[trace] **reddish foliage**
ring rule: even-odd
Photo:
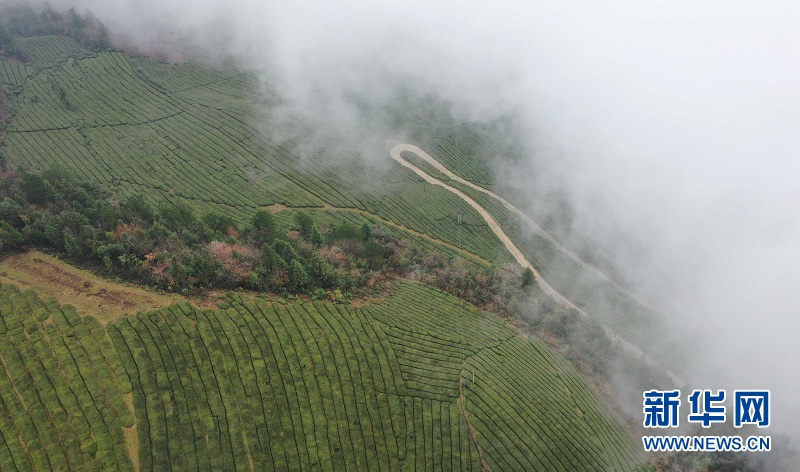
[[[347,266],[348,262],[348,256],[344,253],[337,247],[325,247],[320,249],[320,253],[333,267],[338,268],[342,268]]]
[[[226,231],[227,235],[235,239],[237,239],[240,237],[240,233],[234,228],[232,227],[228,227]]]
[[[290,280],[288,271],[280,269],[273,274],[270,280],[271,285],[278,287],[285,287],[289,284]]]
[[[152,252],[145,255],[144,265],[149,268],[152,274],[161,279],[164,279],[168,281],[168,283],[172,283],[171,278],[165,273],[169,266],[169,263],[165,261],[159,261],[155,253]]]
[[[11,181],[19,180],[19,174],[16,165],[11,161],[7,159],[0,166],[0,178],[2,178]],[[0,134],[0,140],[4,139],[3,138],[3,134]]]
[[[127,234],[131,236],[135,236],[140,233],[143,229],[141,225],[134,223],[130,223],[128,224],[122,224],[117,226],[114,231],[113,234],[114,241],[119,241],[123,234]]]
[[[249,246],[230,244],[219,241],[213,241],[205,247],[210,256],[220,262],[221,266],[233,275],[236,282],[246,282],[252,274],[254,263],[258,257],[258,250]]]

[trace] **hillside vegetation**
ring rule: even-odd
[[[46,11],[30,20],[34,30],[1,35],[0,82],[0,253],[38,249],[114,278],[193,296],[234,289],[216,309],[200,309],[184,302],[167,306],[144,295],[127,310],[109,302],[88,314],[7,285],[0,294],[6,340],[0,358],[8,388],[0,392],[4,469],[281,470],[636,470],[644,461],[625,429],[563,355],[588,375],[606,376],[613,349],[602,325],[545,297],[530,268],[523,273],[478,211],[450,192],[397,165],[388,156],[390,141],[377,142],[368,125],[333,132],[306,117],[287,124],[280,98],[242,68],[195,53],[190,61],[174,64],[109,49],[101,23],[73,12],[57,21]],[[544,238],[531,238],[523,222],[483,194],[421,163],[430,174],[475,199],[504,227],[536,268],[564,295],[624,335],[652,328],[648,312],[615,285],[597,278]],[[382,110],[365,108],[363,119],[390,123],[396,133],[431,147],[447,168],[484,187],[494,186],[488,155],[509,151],[494,126],[452,126],[448,113],[437,101],[398,101]],[[548,337],[549,346],[473,306],[526,321]],[[2,277],[60,296],[55,284],[11,271]],[[145,305],[157,308],[128,315]]]
[[[239,224],[247,224],[258,209],[283,208],[276,220],[292,222],[292,212],[303,208],[328,226],[346,220],[356,224],[382,224],[390,235],[417,241],[421,246],[452,255],[461,255],[486,267],[512,260],[480,215],[450,192],[431,185],[389,160],[387,149],[365,130],[353,129],[348,136],[310,131],[315,140],[312,149],[303,141],[308,123],[298,122],[287,132],[285,120],[276,118],[280,98],[261,88],[253,76],[229,64],[197,59],[175,65],[113,51],[97,52],[84,49],[74,40],[60,35],[17,39],[18,45],[36,60],[24,63],[0,59],[0,81],[7,91],[11,112],[1,152],[26,169],[43,170],[57,165],[110,190],[120,201],[141,195],[152,207],[164,203],[189,205],[199,215],[209,212],[228,215]],[[545,239],[533,235],[517,218],[479,192],[454,184],[490,210],[550,284],[583,309],[595,315],[624,336],[657,331],[656,315],[613,285],[580,267]],[[493,134],[500,132],[492,127],[453,126],[445,109],[437,107],[435,98],[424,102],[399,100],[391,108],[370,111],[364,120],[387,121],[396,127],[397,136],[407,135],[430,147],[443,164],[468,180],[487,187],[494,184],[490,163],[500,152],[516,153]],[[348,149],[346,143],[365,142],[359,149]]]
[[[416,283],[404,282],[384,301],[359,308],[326,302],[277,303],[231,295],[217,310],[199,310],[185,303],[120,319],[104,328],[90,317],[82,317],[72,308],[5,285],[0,292],[0,358],[4,373],[0,377],[0,458],[3,469],[131,470],[135,464],[143,470],[482,470],[482,461],[493,470],[635,470],[642,461],[633,442],[574,369],[541,342],[523,335],[493,316],[476,310],[447,295]]]

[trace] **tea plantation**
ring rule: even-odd
[[[215,310],[199,310],[185,303],[121,318],[104,326],[66,306],[5,285],[0,292],[0,468],[8,470],[202,470],[636,470],[642,460],[629,436],[572,366],[539,341],[521,334],[493,315],[476,310],[441,292],[413,282],[401,282],[392,297],[360,307],[324,302],[285,302],[231,295]]]

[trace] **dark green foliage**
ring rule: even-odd
[[[33,174],[25,174],[22,179],[22,189],[25,193],[27,200],[35,204],[41,204],[47,201],[51,198],[51,194],[50,189],[46,181],[40,176]]]
[[[366,223],[362,224],[361,228],[363,235],[364,241],[369,241],[372,235],[372,227],[369,223]]]
[[[5,251],[11,248],[19,247],[25,242],[25,238],[21,232],[15,228],[7,221],[0,221],[0,251]]]
[[[262,247],[261,258],[261,264],[268,273],[271,274],[281,270],[287,270],[288,266],[287,262],[268,244],[264,244]]]
[[[273,246],[274,251],[288,264],[290,264],[294,261],[299,259],[299,256],[293,246],[288,241],[282,240],[276,240]]]
[[[322,234],[319,228],[315,225],[313,225],[310,240],[314,247],[320,247],[324,243],[324,239]]]
[[[13,46],[13,38],[7,27],[3,24],[0,24],[0,50],[5,51],[9,51]]]
[[[311,283],[311,279],[303,266],[298,259],[293,259],[289,265],[290,287],[291,288],[296,291],[302,291],[308,288]]]
[[[75,36],[80,35],[84,28],[87,26],[88,22],[78,14],[74,7],[68,9],[65,20],[67,34],[71,36]]]
[[[258,210],[255,214],[252,219],[252,226],[254,230],[267,230],[268,233],[274,233],[276,229],[276,226],[274,218],[272,214],[268,212],[263,210]]]
[[[26,37],[33,36],[39,36],[59,34],[63,33],[62,17],[49,6],[45,7],[43,11],[38,14],[29,6],[16,5],[18,6],[5,6],[2,11],[4,15],[4,23],[10,33],[14,36]]]
[[[64,250],[69,257],[75,259],[82,257],[83,253],[83,248],[78,239],[71,231],[65,230],[63,235],[64,243]],[[101,256],[101,258],[105,264],[110,265],[110,258],[106,259],[109,256]]]
[[[349,222],[345,222],[336,226],[331,230],[330,239],[334,241],[350,239],[351,240],[360,240],[364,239],[364,233],[359,227]]]
[[[368,266],[370,270],[380,270],[386,265],[387,261],[386,259],[390,251],[381,244],[374,241],[369,241],[364,246],[363,253]]]
[[[70,8],[66,14],[67,34],[82,43],[85,47],[95,50],[103,50],[111,48],[108,29],[88,10],[83,18],[74,8]]]
[[[57,81],[52,81],[51,87],[56,96],[60,102],[62,107],[66,110],[73,110],[73,107],[67,95],[67,93],[63,86]]]
[[[10,57],[16,57],[17,50],[16,45],[14,42],[14,38],[11,33],[8,29],[4,24],[0,23],[0,51],[2,51],[2,55]]]
[[[535,275],[530,267],[526,267],[523,272],[522,277],[521,286],[523,289],[528,287],[535,283]]]
[[[567,359],[582,367],[583,373],[607,378],[610,366],[616,354],[615,348],[609,339],[604,327],[596,318],[583,316],[574,309],[568,310],[558,306],[554,303],[541,301],[520,305],[518,299],[514,299],[509,302],[511,311],[528,323],[534,332],[553,337],[558,340],[563,349],[563,354]]]
[[[120,209],[123,216],[126,220],[132,221],[144,224],[148,224],[153,222],[156,213],[150,204],[149,205],[142,196],[137,195],[128,199],[120,205]]]
[[[264,244],[272,244],[277,234],[277,226],[274,218],[272,214],[263,210],[258,210],[252,218],[252,231],[251,236],[258,247]]]
[[[337,277],[335,269],[331,265],[319,252],[314,252],[309,259],[307,264],[308,274],[313,285],[326,289],[337,287]]]
[[[305,238],[310,238],[314,225],[313,218],[307,213],[303,211],[295,212],[294,219],[297,225],[301,236]]]
[[[234,219],[227,215],[223,215],[216,213],[207,213],[203,218],[203,223],[218,234],[227,234],[228,230],[230,229],[237,233],[237,225]]]
[[[180,231],[184,231],[190,228],[195,227],[197,222],[192,208],[187,203],[179,202],[174,204],[164,203],[158,207],[158,212],[161,217],[162,223],[169,229],[176,232]]]

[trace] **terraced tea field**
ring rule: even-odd
[[[528,338],[494,316],[477,310],[439,291],[411,282],[401,282],[392,297],[359,308],[322,302],[278,303],[232,295],[216,310],[199,310],[185,303],[117,319],[105,328],[90,317],[81,317],[74,309],[6,285],[0,292],[0,359],[4,375],[0,375],[0,457],[2,469],[119,470],[456,470],[636,470],[642,460],[629,436],[575,370],[540,341]]]
[[[0,356],[2,371],[0,375],[0,467],[4,470],[133,470],[125,435],[134,427],[134,418],[125,401],[131,390],[128,378],[104,328],[91,317],[81,318],[71,306],[60,307],[52,298],[40,300],[32,290],[21,293],[13,286],[5,285],[0,292]]]

